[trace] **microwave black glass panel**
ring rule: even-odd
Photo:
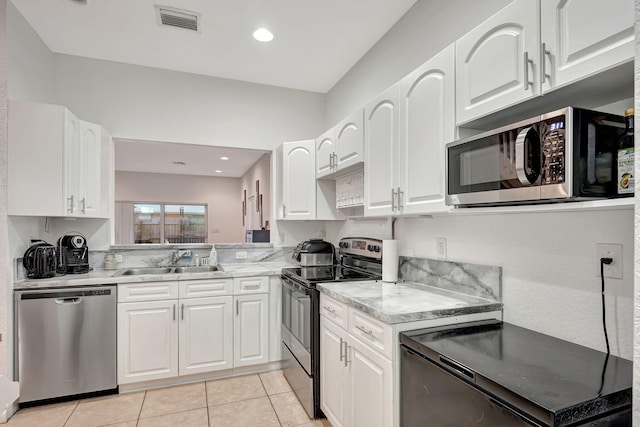
[[[562,184],[566,178],[566,157],[565,153],[566,145],[566,117],[564,115],[545,120],[540,123],[540,130],[542,146],[542,165],[541,174],[542,176],[541,185],[545,185]]]
[[[482,138],[449,148],[448,156],[449,178],[449,194],[458,194],[525,187],[539,184],[541,156],[540,143],[536,124],[529,127],[518,128]],[[518,142],[521,142],[522,158],[518,158]],[[522,134],[522,141],[518,141],[518,136]]]

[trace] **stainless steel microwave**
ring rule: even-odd
[[[571,107],[562,109],[468,138],[446,144],[446,201],[447,205],[462,206],[538,203],[618,197],[616,181],[616,157],[619,137],[624,132],[624,120],[622,116]]]

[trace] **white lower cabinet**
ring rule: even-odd
[[[252,295],[243,295],[234,297],[236,306],[236,315],[234,333],[234,366],[244,366],[265,363],[269,360],[268,334],[269,318],[268,314],[269,294],[254,294]]]
[[[179,355],[179,375],[207,372],[232,368],[233,358],[233,336],[232,332],[233,312],[233,297],[229,296],[222,297],[199,298],[180,300]]]
[[[168,300],[164,301],[137,302],[118,304],[118,314],[117,338],[118,346],[118,384],[125,384],[134,382],[167,378],[178,375],[178,323],[176,317],[178,300]]]
[[[270,314],[269,277],[211,279],[124,284],[118,287],[118,384],[128,384],[138,382],[164,379],[185,375],[198,374],[265,363],[269,362],[269,326]],[[241,294],[234,296],[234,284]]]
[[[393,425],[393,366],[392,361],[352,335],[322,314],[321,319],[320,345],[321,381],[321,405],[323,411],[333,426],[351,426],[384,427]],[[359,311],[349,307],[349,312]]]

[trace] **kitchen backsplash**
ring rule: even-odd
[[[502,267],[438,260],[423,258],[418,258],[399,256],[399,280],[420,283],[466,294],[496,301],[502,301]]]

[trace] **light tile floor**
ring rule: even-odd
[[[263,373],[132,393],[86,399],[24,409],[19,410],[6,425],[17,427],[96,427],[100,426],[121,427],[221,427],[229,426],[240,427],[332,427],[326,420],[310,420],[280,370]]]

